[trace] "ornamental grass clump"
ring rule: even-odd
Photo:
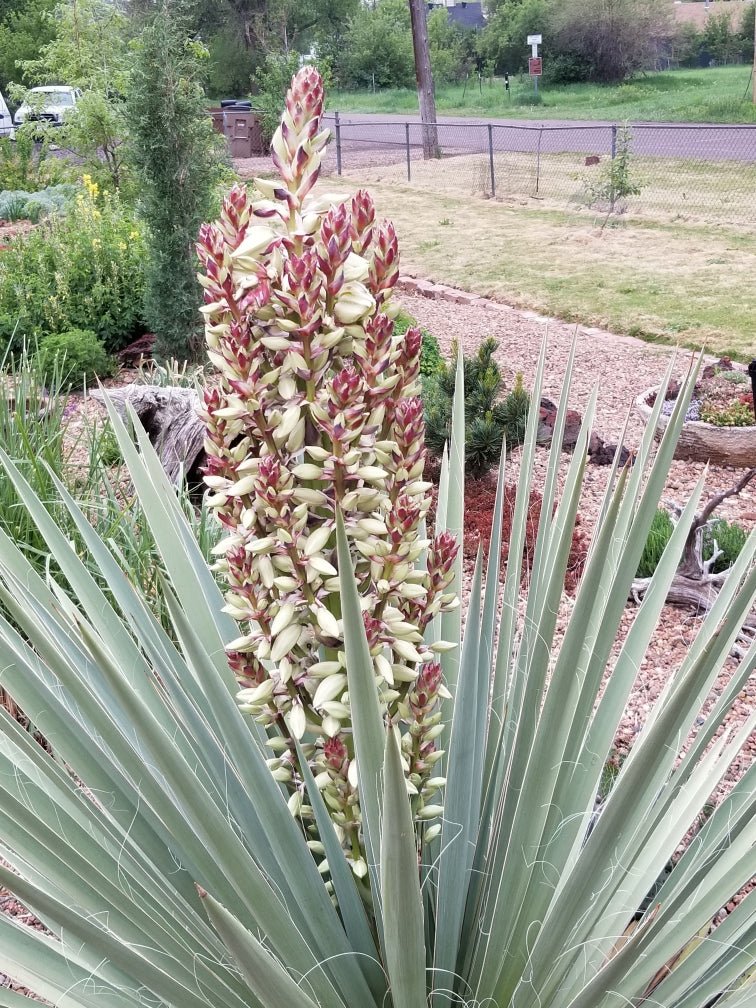
[[[426,458],[419,372],[422,335],[416,326],[394,336],[390,296],[398,278],[398,247],[393,225],[376,221],[372,198],[362,189],[349,203],[312,195],[327,134],[319,131],[324,91],[317,72],[310,67],[295,79],[272,150],[281,181],[256,180],[257,200],[237,185],[224,202],[219,223],[202,227],[198,249],[204,267],[205,313],[209,356],[221,379],[204,393],[209,501],[226,531],[218,567],[227,583],[226,606],[243,631],[228,647],[229,661],[241,685],[241,709],[275,731],[271,766],[277,779],[291,785],[293,809],[300,811],[303,780],[294,742],[301,742],[358,874],[367,873],[360,831],[340,586],[335,558],[337,513],[342,518],[359,587],[363,619],[383,714],[398,727],[414,815],[429,820],[437,814],[438,698],[445,693],[436,657],[444,642],[424,639],[434,617],[458,604],[449,587],[458,544],[447,531],[427,540],[422,523],[431,501],[423,474]]]
[[[10,538],[0,532],[0,684],[49,741],[52,757],[0,707],[0,883],[48,927],[47,933],[0,914],[0,970],[51,1003],[72,1008],[642,1008],[745,1008],[753,1002],[756,955],[756,889],[731,903],[753,876],[756,769],[739,766],[756,715],[733,728],[727,722],[756,667],[756,643],[729,655],[756,600],[756,537],[746,543],[683,660],[647,716],[599,809],[617,729],[662,610],[704,485],[700,480],[674,529],[627,634],[616,641],[627,599],[665,483],[696,376],[685,385],[658,446],[654,438],[664,396],[659,396],[631,467],[613,469],[575,599],[560,608],[596,402],[589,403],[574,452],[566,461],[561,452],[573,360],[569,360],[548,458],[537,459],[538,417],[531,409],[522,449],[506,571],[499,581],[505,465],[503,461],[485,579],[480,556],[472,573],[463,633],[461,607],[425,614],[461,584],[458,552],[451,582],[433,541],[452,552],[464,520],[464,386],[460,361],[450,444],[441,472],[434,532],[423,563],[422,439],[413,422],[414,356],[393,341],[385,315],[390,231],[378,228],[365,244],[365,199],[329,210],[306,198],[321,148],[318,82],[307,68],[297,75],[274,151],[282,177],[255,205],[235,190],[218,227],[202,232],[208,283],[208,333],[222,385],[206,402],[213,505],[228,534],[219,552],[224,597],[144,430],[127,431],[111,406],[110,418],[155,544],[167,627],[153,613],[154,594],[133,583],[116,544],[99,535],[57,482],[85,548],[78,552],[3,450],[0,461],[59,568],[37,574]],[[433,718],[434,775],[444,778],[439,836],[428,835],[412,773],[413,738]],[[535,469],[543,497],[526,592],[520,574]],[[542,349],[531,395],[540,402],[547,353]],[[400,569],[418,597],[382,572]],[[715,807],[710,798],[729,777],[729,791]],[[16,1008],[21,998],[6,991],[0,1001]]]

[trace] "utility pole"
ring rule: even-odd
[[[437,158],[439,151],[438,132],[436,118],[434,87],[431,69],[426,16],[427,0],[409,0],[417,85],[423,142],[423,155],[425,159]]]

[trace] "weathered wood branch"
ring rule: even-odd
[[[177,484],[192,474],[198,477],[205,458],[204,445],[205,427],[198,415],[199,397],[195,389],[132,384],[108,390],[95,389],[90,392],[92,398],[101,403],[107,399],[111,401],[119,416],[128,426],[129,420],[126,405],[131,406],[153,445],[170,480]]]
[[[701,617],[711,609],[723,584],[728,576],[727,572],[712,575],[711,568],[714,558],[709,561],[703,561],[703,532],[717,507],[730,497],[737,496],[756,476],[756,469],[748,469],[735,485],[709,498],[693,518],[686,540],[681,561],[667,594],[667,600],[670,604],[692,609]],[[649,585],[650,579],[635,579],[630,593],[636,601],[640,601]],[[744,623],[745,628],[756,628],[756,615],[752,614]]]

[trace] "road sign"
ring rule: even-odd
[[[539,34],[535,35],[531,35],[527,36],[527,45],[537,45],[542,43],[542,36]]]
[[[529,75],[535,77],[542,75],[542,57],[529,58]]]

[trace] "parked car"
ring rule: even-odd
[[[66,86],[51,85],[32,88],[26,93],[24,101],[15,114],[14,122],[17,127],[28,121],[47,121],[55,125],[61,125],[65,118],[75,106],[82,94],[78,88]]]
[[[9,137],[13,140],[15,133],[12,118],[10,114],[9,109],[2,93],[0,93],[0,137]]]

